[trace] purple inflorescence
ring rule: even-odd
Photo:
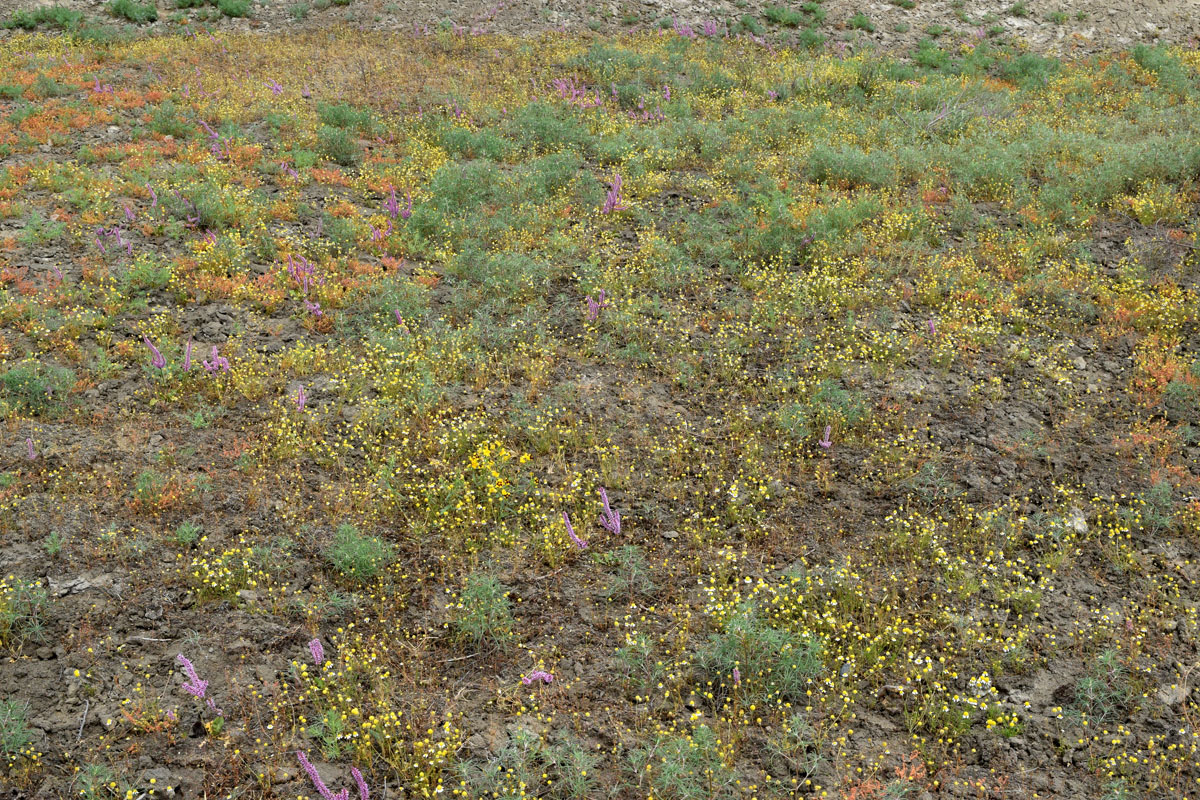
[[[581,549],[586,549],[589,545],[577,536],[572,526],[567,512],[563,511],[563,517],[569,537]]]
[[[618,172],[614,177],[602,208],[602,213],[609,213],[626,209],[628,207],[622,204],[620,194],[622,186],[622,178]]]
[[[590,295],[586,298],[588,306],[587,319],[592,322],[597,320],[601,310],[609,306],[609,304],[606,299],[605,289],[601,289],[598,294],[598,299],[593,299]]]
[[[554,678],[552,674],[542,670],[535,670],[528,675],[522,678],[522,683],[527,686],[539,680],[546,684],[553,682]]]
[[[165,359],[161,353],[154,345],[147,336],[144,336],[144,341],[152,353],[152,360],[151,362],[154,367],[161,370],[167,365]]]
[[[620,515],[611,509],[606,491],[602,486],[599,490],[602,499],[603,511],[599,519],[600,525],[614,535],[619,535],[621,530],[620,519]]]
[[[314,638],[308,644],[310,652],[315,664],[320,667],[324,660],[324,653],[322,644],[319,638]]]
[[[204,698],[208,683],[199,678],[191,662],[182,654],[177,654],[177,660],[183,667],[188,679],[181,687],[198,699],[205,699],[209,708],[218,715],[223,714],[211,698]]]

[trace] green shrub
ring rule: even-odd
[[[154,132],[164,135],[170,135],[178,139],[185,138],[193,129],[179,117],[177,107],[173,100],[167,100],[157,108],[151,117],[150,127]]]
[[[10,762],[17,757],[25,754],[33,741],[33,732],[27,721],[27,709],[12,698],[0,701],[0,747]]]
[[[158,19],[157,9],[153,3],[139,3],[134,0],[112,0],[108,7],[111,14],[137,24],[154,21]]]
[[[567,149],[581,150],[592,139],[587,129],[570,111],[553,104],[539,101],[529,103],[509,115],[503,127],[508,139],[525,145],[531,145],[532,149],[543,152],[550,152]]]
[[[27,30],[33,30],[43,25],[64,30],[77,28],[83,19],[83,13],[61,6],[39,7],[34,10],[17,10],[3,25],[7,28],[21,28]]]
[[[233,18],[247,17],[250,16],[251,8],[250,0],[218,0],[217,5],[218,10],[225,16]]]
[[[319,103],[317,107],[318,117],[323,124],[337,128],[352,129],[368,134],[374,130],[374,122],[372,114],[369,110],[357,108],[349,104],[343,103]]]
[[[888,153],[867,153],[853,147],[846,146],[836,149],[820,144],[813,151],[808,160],[808,175],[813,181],[829,184],[844,182],[852,187],[863,186],[880,189],[895,182],[894,159]]]
[[[451,605],[452,628],[459,639],[477,646],[487,642],[500,646],[506,645],[513,634],[513,621],[507,590],[494,576],[480,573],[472,573],[467,577],[464,588],[457,602]]]
[[[1033,53],[1024,53],[999,66],[999,76],[1013,82],[1022,88],[1039,87],[1044,86],[1052,75],[1059,69],[1060,64],[1056,59],[1043,57]]]
[[[647,780],[653,789],[653,796],[662,800],[729,800],[742,796],[740,775],[726,763],[721,752],[721,739],[708,725],[702,724],[693,729],[691,736],[658,734],[651,746],[630,751],[629,770],[639,784]]]
[[[800,13],[782,6],[767,6],[763,12],[763,16],[769,21],[775,24],[790,27],[798,27],[804,19],[803,15]]]
[[[722,698],[733,691],[733,669],[738,668],[741,678],[740,690],[748,697],[760,702],[801,700],[812,682],[823,668],[823,646],[819,640],[797,635],[771,627],[750,609],[732,618],[721,633],[713,635],[697,655],[697,662],[706,680],[712,682],[713,702],[719,707]]]
[[[41,611],[48,598],[47,590],[36,580],[26,580],[10,575],[0,581],[0,646],[18,648],[29,638],[40,639],[42,634]]]
[[[355,166],[361,158],[361,150],[357,141],[345,129],[323,124],[317,131],[317,139],[318,149],[327,159],[342,166]]]
[[[874,32],[875,27],[866,14],[862,12],[858,12],[849,19],[847,24],[852,29],[857,29],[865,31],[869,33]]]
[[[363,536],[353,525],[343,524],[338,528],[334,541],[325,553],[326,561],[337,570],[355,581],[364,582],[375,577],[393,561],[395,553],[392,545],[378,538]]]
[[[30,360],[17,365],[0,375],[0,396],[12,407],[18,411],[32,415],[38,415],[56,411],[62,407],[68,392],[75,381],[75,373],[67,368]]]

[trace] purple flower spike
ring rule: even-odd
[[[572,526],[567,512],[563,511],[563,516],[568,534],[572,541],[581,549],[586,549],[589,545],[577,536]]]
[[[134,212],[129,205],[123,204],[122,206],[125,218],[126,218],[127,222],[133,222],[135,218]]]
[[[322,644],[319,638],[315,638],[309,642],[308,646],[315,664],[319,666],[324,662],[324,653]]]
[[[144,341],[151,351],[153,355],[151,364],[156,368],[161,370],[165,367],[166,363],[165,359],[160,352],[149,339],[148,336],[144,336]]]
[[[226,372],[230,371],[230,363],[227,359],[219,355],[218,351],[218,347],[214,345],[211,352],[210,360],[202,360],[203,367],[210,373],[214,373],[217,369],[221,369]]]
[[[622,204],[620,196],[622,181],[620,174],[615,174],[611,185],[602,208],[602,213],[609,213],[626,209],[628,207]]]
[[[542,670],[535,670],[528,675],[522,678],[522,683],[527,686],[539,680],[545,684],[549,684],[554,681],[554,676],[551,674]]]
[[[151,209],[155,208],[158,204],[158,200],[156,192],[150,184],[147,184],[146,187],[149,191],[152,198],[152,202]]]
[[[602,527],[614,535],[619,535],[621,530],[620,521],[620,515],[611,509],[609,503],[606,491],[602,486],[599,490],[601,496],[603,507],[603,512],[599,520]]]
[[[931,317],[928,321],[928,325],[930,334],[932,336],[936,335],[936,331],[935,322]]]
[[[191,356],[193,347],[193,343],[190,339],[186,345],[183,366],[183,371],[190,371],[191,365]]]
[[[188,679],[182,686],[183,689],[198,699],[204,699],[208,682],[200,680],[191,662],[182,654],[178,654],[176,659],[183,667]],[[219,715],[222,714],[210,697],[206,702],[210,709]]]
[[[821,447],[827,449],[831,447],[832,443],[830,437],[832,429],[832,425],[826,425],[823,438],[817,442]]]
[[[369,789],[361,773],[356,767],[351,767],[351,773],[357,786],[361,800],[369,800]]]
[[[741,680],[741,676],[739,668],[735,666],[732,673],[734,685],[735,687],[740,686]]]
[[[400,215],[402,219],[406,220],[410,218],[412,211],[412,200],[410,192],[406,192],[406,207],[400,210]]]
[[[307,398],[303,385],[298,390],[296,398],[296,406],[299,411],[304,411]],[[314,639],[310,646],[315,643],[319,649],[320,645],[319,640]],[[316,653],[314,651],[314,658],[319,665],[321,659],[317,659]]]
[[[277,96],[283,93],[283,87],[276,81],[273,79],[263,84],[269,88],[273,95]]]
[[[589,321],[593,322],[597,320],[600,312],[603,308],[607,308],[610,304],[606,300],[605,290],[601,289],[598,295],[598,299],[594,300],[591,296],[587,296],[588,310],[587,317]]]
[[[391,187],[389,196],[387,200],[385,200],[384,209],[391,218],[394,219],[399,215],[400,209],[396,198],[395,189]]]
[[[309,777],[314,786],[320,795],[324,800],[348,800],[348,792],[344,790],[336,795],[331,792],[324,783],[316,769],[308,760],[303,751],[297,751],[297,757],[302,767]]]
[[[322,317],[323,313],[320,308],[320,304],[306,300],[304,302],[306,309],[316,317]]]
[[[37,455],[34,444],[33,439],[28,436],[26,440],[27,450],[27,456],[28,460],[32,461],[37,459]]]

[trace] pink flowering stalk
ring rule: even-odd
[[[400,217],[405,220],[409,219],[411,217],[412,209],[412,198],[410,192],[406,192],[406,206],[400,210]]]
[[[37,454],[32,437],[27,437],[26,441],[27,449],[27,456],[28,460],[32,461],[37,459]]]
[[[303,751],[297,751],[298,760],[321,797],[325,800],[349,800],[349,789],[343,789],[335,794],[324,783],[316,769],[307,758]],[[356,767],[351,767],[351,774],[358,788],[360,800],[369,800],[369,789],[361,773]]]
[[[741,676],[739,668],[735,666],[732,673],[734,685],[736,687],[740,686],[741,682]]]
[[[263,84],[269,88],[273,95],[277,96],[283,93],[283,86],[273,79]]]
[[[324,800],[349,800],[349,791],[344,789],[336,794],[330,791],[321,778],[315,767],[308,760],[303,751],[297,751],[298,759],[302,767],[309,777],[314,786],[320,795]]]
[[[588,306],[587,319],[591,322],[595,322],[598,318],[601,309],[609,307],[609,303],[606,301],[605,290],[601,289],[598,295],[598,299],[594,300],[590,295],[586,298]]]
[[[614,535],[619,535],[621,530],[620,523],[620,514],[611,510],[606,490],[600,486],[599,491],[602,500],[603,510],[599,520],[601,526]]]
[[[549,684],[553,682],[554,678],[552,674],[542,670],[535,670],[528,675],[522,678],[522,683],[527,686],[532,684],[536,681],[540,680],[545,684]]]
[[[323,315],[319,302],[313,302],[306,299],[304,302],[306,308],[314,317],[321,318]]]
[[[563,516],[568,534],[572,541],[581,549],[586,549],[589,545],[577,536],[572,526],[567,512],[563,511]]]
[[[613,181],[602,208],[602,213],[609,213],[624,210],[629,207],[622,204],[620,194],[622,186],[622,179],[619,173],[614,175]]]
[[[308,643],[308,645],[310,652],[315,664],[320,667],[324,660],[324,653],[322,644],[319,638],[315,638]]]
[[[177,660],[183,667],[188,679],[181,687],[198,699],[205,699],[208,707],[218,715],[223,714],[211,698],[204,698],[208,683],[200,679],[190,661],[181,653],[177,655]]]
[[[296,406],[299,411],[304,411],[306,403],[307,397],[303,386],[300,386],[297,392],[296,399]],[[312,640],[319,648],[320,644],[319,640]],[[318,665],[321,660],[317,660]],[[314,660],[316,656],[314,652]],[[310,643],[310,649],[312,644]]]
[[[144,336],[144,341],[152,353],[152,358],[151,365],[160,370],[166,367],[166,364],[165,358],[149,339],[148,336]]]
[[[203,367],[210,373],[214,373],[218,368],[228,373],[230,370],[230,362],[225,358],[218,354],[218,347],[214,345],[211,352],[211,360],[202,360]]]
[[[818,442],[821,447],[827,449],[831,447],[832,443],[830,436],[831,436],[832,426],[828,424],[825,428],[823,436]]]
[[[400,209],[396,198],[395,189],[391,187],[390,194],[384,205],[384,209],[391,218],[395,219],[399,214]]]
[[[186,345],[183,366],[183,371],[185,372],[190,371],[191,365],[191,358],[193,346],[193,343],[190,339]]]
[[[930,336],[936,335],[936,331],[935,322],[931,317],[928,321],[928,325]]]

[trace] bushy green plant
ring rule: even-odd
[[[250,0],[217,0],[217,7],[221,14],[228,17],[235,18],[246,17],[250,16],[251,7]]]
[[[108,7],[111,14],[137,24],[154,21],[158,19],[157,9],[153,3],[140,3],[133,0],[112,0]]]
[[[341,166],[355,166],[361,160],[361,149],[357,141],[346,129],[323,124],[317,131],[317,148],[327,159]]]
[[[811,179],[821,183],[834,183],[843,182],[851,186],[864,186],[874,188],[881,188],[895,182],[894,165],[894,158],[888,153],[867,153],[850,146],[843,146],[837,149],[824,145],[818,145],[813,151],[808,160],[808,172]]]
[[[738,667],[741,682],[740,691],[758,701],[802,699],[809,684],[823,669],[822,644],[819,640],[800,636],[771,627],[748,608],[728,622],[721,633],[714,634],[697,655],[697,663],[707,679],[713,682],[714,702],[732,692],[734,687],[733,670]]]
[[[75,11],[63,6],[44,6],[31,10],[22,9],[13,13],[3,26],[7,28],[21,28],[27,30],[33,30],[43,25],[64,30],[74,29],[82,22],[83,18],[82,12]]]
[[[797,27],[802,23],[804,18],[801,13],[782,6],[767,6],[763,12],[763,16],[769,21],[775,24],[790,27]]]
[[[707,724],[700,724],[688,735],[658,734],[651,746],[632,750],[629,759],[630,771],[639,783],[648,778],[654,797],[664,800],[731,800],[742,795],[739,789],[739,775],[725,760],[721,753],[720,738]]]
[[[12,407],[23,413],[37,415],[55,412],[63,407],[68,392],[75,382],[75,374],[71,369],[28,359],[0,374],[0,397]]]
[[[869,33],[874,32],[875,26],[864,12],[857,12],[848,20],[847,25],[852,29],[858,29]]]
[[[33,741],[33,733],[27,722],[27,708],[14,699],[0,700],[0,748],[10,759],[23,753]]]
[[[18,648],[28,639],[40,639],[43,627],[41,617],[41,612],[48,598],[48,593],[38,580],[28,580],[12,575],[0,580],[0,646]]]
[[[338,528],[333,542],[325,552],[326,561],[334,568],[344,575],[358,582],[363,582],[376,577],[394,560],[395,550],[392,545],[378,538],[365,536],[360,533],[354,525],[343,524]]]
[[[505,646],[513,634],[514,623],[508,598],[508,591],[494,576],[474,571],[467,577],[464,588],[456,603],[451,606],[452,628],[459,639],[477,646],[487,643],[499,646]]]

